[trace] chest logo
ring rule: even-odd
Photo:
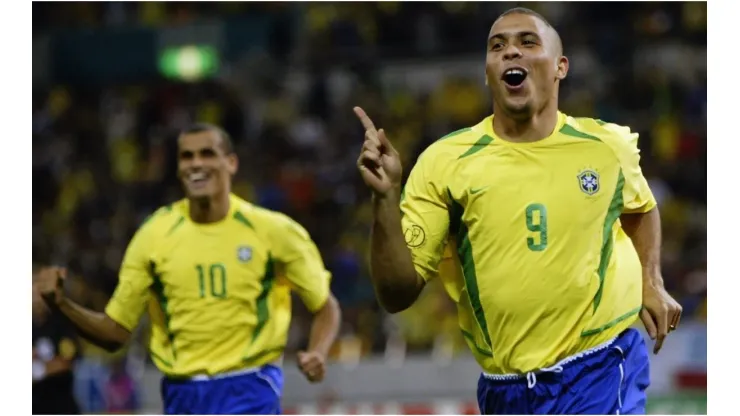
[[[252,258],[252,248],[247,246],[240,246],[237,250],[237,258],[240,262],[245,263],[251,260]]]
[[[588,195],[593,195],[597,193],[600,189],[600,185],[599,176],[595,171],[591,170],[583,170],[577,177],[579,182],[579,186],[582,192],[586,193]]]

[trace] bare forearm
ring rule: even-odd
[[[410,252],[406,244],[401,224],[401,216],[399,208],[400,197],[398,192],[393,192],[382,198],[377,197],[373,198],[374,221],[371,232],[371,278],[380,304],[389,312],[393,313],[401,311],[409,307],[418,297],[423,287],[423,280],[419,277],[414,268]]]
[[[331,293],[324,306],[314,315],[309,340],[309,351],[315,351],[320,353],[325,357],[328,355],[329,351],[335,340],[339,330],[341,319],[341,310],[335,297]]]
[[[661,233],[660,215],[657,207],[646,213],[640,214],[622,214],[621,219],[623,228],[632,241],[638,254],[643,270],[643,278],[649,280],[648,283],[657,284],[663,284],[660,267]]]
[[[114,321],[104,313],[92,311],[83,307],[69,299],[65,298],[58,306],[59,310],[70,320],[80,333],[80,334],[91,342],[107,350],[116,350],[125,344],[128,340],[130,336],[130,332]]]

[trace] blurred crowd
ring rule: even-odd
[[[33,256],[36,263],[67,264],[77,278],[76,293],[87,305],[102,309],[115,284],[122,253],[141,220],[160,206],[182,197],[175,175],[175,138],[179,128],[194,120],[222,125],[233,137],[241,162],[233,192],[259,205],[287,213],[309,229],[333,275],[332,287],[345,311],[341,338],[335,350],[338,357],[354,357],[401,348],[409,352],[463,350],[454,309],[438,284],[431,285],[414,308],[390,318],[379,311],[367,275],[367,246],[370,220],[369,195],[354,167],[364,134],[351,109],[359,104],[387,131],[409,171],[421,150],[446,133],[476,123],[491,111],[490,97],[483,83],[483,50],[490,25],[498,14],[515,3],[249,3],[34,3],[34,33],[58,33],[71,29],[134,25],[165,26],[251,13],[285,16],[285,22],[265,52],[225,64],[220,77],[195,83],[179,83],[155,79],[97,89],[80,85],[54,85],[33,91]],[[684,318],[706,318],[706,57],[706,18],[706,3],[517,3],[542,12],[560,32],[572,69],[561,94],[561,109],[572,115],[593,117],[629,126],[641,133],[642,166],[662,209],[664,241],[663,266],[666,283],[684,307]],[[451,72],[432,86],[415,83],[416,73],[405,73],[399,82],[389,84],[384,69],[407,63]],[[294,350],[307,341],[307,314],[297,302],[289,349]],[[454,72],[455,65],[469,62],[473,71]]]

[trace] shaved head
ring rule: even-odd
[[[487,42],[486,67],[486,82],[491,90],[494,101],[494,112],[507,115],[513,119],[527,119],[549,107],[557,108],[557,99],[560,81],[566,78],[569,64],[563,53],[562,43],[556,30],[539,14],[527,8],[514,8],[503,13],[492,25]]]
[[[554,50],[558,55],[563,55],[563,46],[562,41],[557,31],[542,15],[538,13],[533,10],[523,7],[515,7],[504,12],[499,16],[493,24],[494,26],[501,19],[509,15],[516,14],[522,14],[531,16],[536,18],[545,24],[545,25],[549,30],[552,37]]]

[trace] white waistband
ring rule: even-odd
[[[239,376],[249,374],[255,373],[261,370],[264,367],[252,367],[228,372],[220,373],[212,375],[202,374],[197,374],[192,376],[186,377],[182,377],[183,380],[196,381],[204,381],[221,379]]]
[[[618,338],[615,337],[601,344],[573,355],[565,358],[552,366],[528,372],[525,374],[492,374],[484,372],[481,374],[486,378],[492,380],[515,380],[527,378],[531,389],[536,381],[535,374],[539,373],[554,372],[558,373],[562,371],[564,366],[574,361],[605,349],[609,347]]]

